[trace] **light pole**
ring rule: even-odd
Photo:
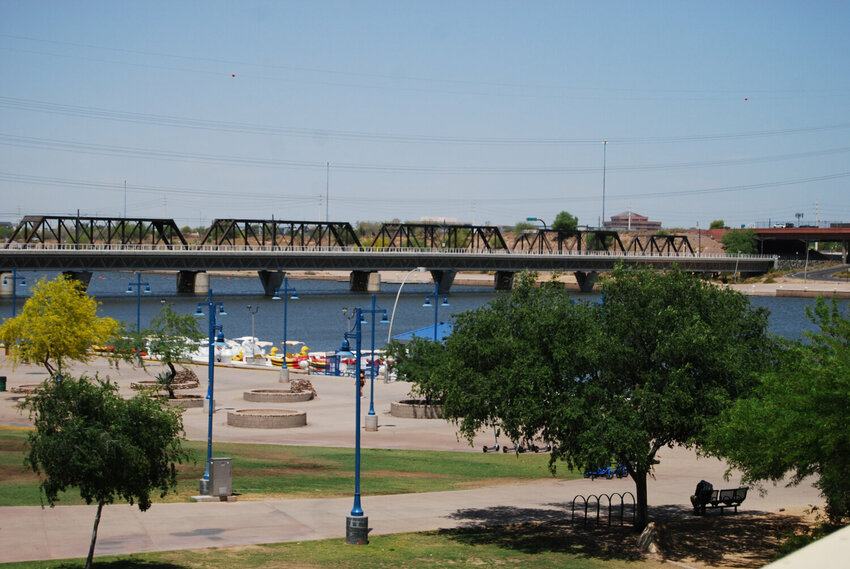
[[[288,278],[284,276],[283,287],[275,289],[273,300],[283,300],[283,362],[279,379],[280,382],[289,382],[289,374],[286,360],[287,340],[287,311],[288,299],[298,300],[296,288],[288,288]]]
[[[382,313],[381,324],[387,324],[390,322],[387,316],[386,310],[376,306],[376,295],[372,293],[371,302],[371,308],[367,309],[359,309],[361,314],[372,314],[371,325],[371,348],[370,371],[370,407],[366,422],[366,430],[377,431],[377,417],[374,410],[374,382],[375,368],[374,364],[375,356],[375,317],[377,313]],[[357,369],[359,375],[359,366]]]
[[[129,282],[126,292],[128,294],[132,293],[135,286],[137,294],[137,332],[140,332],[140,306],[141,302],[142,286],[145,286],[144,293],[147,294],[151,294],[150,283],[141,281],[141,273],[136,273],[136,282]]]
[[[423,307],[431,307],[431,298],[434,297],[434,328],[433,341],[438,342],[438,312],[439,306],[447,307],[450,306],[447,297],[444,296],[442,303],[438,303],[439,297],[439,283],[435,281],[434,293],[427,296],[423,305]]]
[[[246,307],[251,315],[252,321],[251,336],[251,340],[252,344],[256,344],[255,329],[254,324],[255,316],[258,312],[261,307],[258,305],[252,307],[250,304]]]
[[[360,490],[360,395],[359,373],[361,356],[361,334],[362,314],[360,308],[356,308],[354,314],[354,323],[352,329],[344,333],[343,346],[342,351],[347,351],[349,346],[348,339],[353,337],[355,341],[355,365],[354,382],[355,410],[355,479],[354,502],[352,510],[346,518],[346,544],[361,545],[368,544],[368,517],[364,515],[361,505]]]
[[[206,470],[199,484],[199,495],[210,495],[210,466],[212,450],[212,437],[214,405],[214,372],[215,350],[215,332],[222,329],[221,325],[216,325],[216,313],[222,316],[226,315],[222,302],[213,302],[213,292],[210,288],[207,304],[209,323],[209,348],[208,371],[208,390],[206,395],[208,411],[208,430],[207,449]],[[203,304],[199,302],[194,316],[203,317]]]
[[[394,318],[402,289],[406,281],[410,275],[414,272],[425,272],[427,269],[424,267],[417,267],[407,272],[403,278],[398,290],[390,317],[388,334],[387,337],[387,344],[391,341]]]
[[[26,282],[26,278],[22,276],[20,277],[17,276],[17,271],[16,267],[12,267],[12,275],[11,279],[12,283],[12,316],[14,319],[16,312],[16,293],[17,283],[20,282],[23,287],[27,286]],[[9,276],[4,277],[2,282],[3,286],[8,286]]]
[[[526,221],[533,222],[538,222],[538,221],[543,224],[543,226],[544,230],[548,230],[548,226],[544,220],[540,218],[536,217],[528,217],[527,216]]]

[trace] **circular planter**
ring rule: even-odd
[[[204,398],[200,395],[179,395],[172,399],[167,399],[168,404],[173,407],[192,408],[199,408],[204,406]]]
[[[12,393],[29,394],[34,392],[40,388],[41,384],[25,384],[11,388],[8,390]]]
[[[442,407],[438,404],[431,404],[427,403],[423,400],[404,400],[391,403],[391,407],[390,412],[392,416],[402,418],[425,419],[442,419]]]
[[[227,417],[227,424],[235,427],[256,428],[275,429],[300,427],[306,425],[306,412],[286,409],[240,409],[233,411],[229,411]]]
[[[304,402],[313,399],[313,393],[309,391],[303,392],[293,392],[288,389],[254,389],[256,390],[247,391],[243,393],[244,400],[252,402],[268,402],[283,403]]]
[[[139,380],[130,384],[131,389],[138,390],[148,390],[152,391],[159,390],[166,391],[165,387],[160,384],[157,380]],[[185,381],[183,382],[176,382],[172,383],[172,390],[180,390],[191,389],[199,387],[199,381]]]

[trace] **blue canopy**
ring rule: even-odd
[[[393,336],[392,339],[403,343],[407,343],[411,341],[416,337],[428,340],[433,340],[434,336],[434,325],[407,332]],[[437,337],[439,341],[444,342],[448,336],[452,334],[453,322],[440,322],[437,326]]]

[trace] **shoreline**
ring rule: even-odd
[[[850,299],[850,281],[820,280],[810,279],[806,281],[779,276],[774,283],[739,283],[717,284],[730,288],[748,296],[756,296],[798,298],[815,298],[820,296],[841,300]],[[381,282],[390,284],[411,283],[423,284],[432,282],[430,272],[390,271],[380,271]],[[350,271],[319,270],[321,271],[286,271],[287,277],[293,280],[322,280],[344,282],[349,280]],[[452,286],[494,287],[494,275],[485,273],[458,273]],[[578,293],[579,287],[571,272],[560,275],[558,281],[564,284],[565,290]],[[209,271],[209,274],[219,276],[246,277],[250,271]],[[143,271],[142,274],[174,274],[170,271]],[[549,273],[542,273],[537,282],[548,282]],[[594,293],[599,290],[595,286]]]

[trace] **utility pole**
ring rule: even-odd
[[[602,196],[602,219],[601,223],[604,224],[605,220],[605,203],[606,181],[607,150],[607,140],[603,140],[603,173]]]

